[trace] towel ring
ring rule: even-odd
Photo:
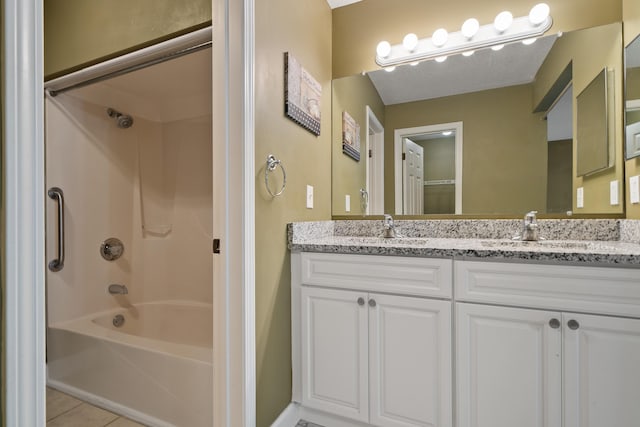
[[[265,185],[268,192],[272,197],[276,197],[281,195],[284,191],[286,184],[286,172],[284,167],[280,160],[275,158],[274,154],[269,154],[266,161],[265,176]],[[283,181],[281,189],[275,193],[272,192],[269,185],[269,173],[274,172],[278,165],[282,171],[283,177]]]

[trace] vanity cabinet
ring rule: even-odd
[[[294,327],[294,348],[299,344],[299,354],[294,350],[294,400],[300,402],[305,410],[316,410],[320,415],[340,417],[336,419],[324,419],[324,425],[340,425],[340,418],[354,420],[364,425],[397,427],[424,426],[448,427],[452,425],[451,316],[451,301],[439,297],[451,297],[451,261],[437,259],[319,254],[294,254],[292,263],[298,261],[300,269],[293,268],[292,298],[299,298],[300,310],[293,309],[293,322],[299,320],[300,328]]]
[[[426,426],[455,427],[582,427],[587,426],[632,427],[640,424],[640,269],[443,259],[315,253],[292,253],[292,321],[293,401],[300,403],[300,418],[330,427],[379,426]]]
[[[640,419],[640,318],[640,271],[631,269],[472,262],[456,261],[455,266],[456,322],[456,410],[459,427],[498,427],[517,426],[573,427],[592,426],[625,427],[637,425]]]
[[[491,427],[561,427],[561,330],[555,325],[560,323],[560,314],[553,312],[461,303],[456,303],[456,327],[457,337],[456,352],[457,404],[458,426]],[[554,327],[549,326],[551,321]]]

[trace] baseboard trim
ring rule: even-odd
[[[271,425],[271,427],[295,427],[299,420],[299,416],[300,410],[299,403],[291,402],[283,411],[275,421]]]

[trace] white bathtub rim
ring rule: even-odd
[[[137,422],[145,425],[161,427],[176,427],[175,425],[159,419],[142,412],[136,410],[110,400],[85,391],[56,380],[50,379],[47,374],[47,385],[52,388],[72,396],[82,401],[109,411]]]
[[[213,348],[202,347],[193,345],[173,343],[111,330],[92,321],[97,317],[113,315],[129,307],[120,306],[99,312],[91,313],[81,317],[56,323],[48,326],[48,328],[68,331],[82,335],[102,339],[109,342],[121,344],[156,353],[169,354],[173,356],[208,365],[213,365]],[[147,305],[177,305],[207,308],[212,307],[212,304],[185,300],[166,300],[131,304],[132,308]]]

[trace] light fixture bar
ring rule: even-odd
[[[473,50],[477,50],[497,45],[506,44],[542,36],[552,25],[552,19],[549,15],[540,25],[532,25],[528,16],[513,18],[512,24],[502,34],[497,31],[493,23],[480,26],[476,34],[470,39],[464,36],[461,31],[449,33],[447,43],[441,47],[436,47],[430,38],[419,39],[417,45],[413,51],[407,50],[402,43],[391,46],[390,53],[385,57],[376,54],[376,63],[382,67],[387,67],[442,57]]]

